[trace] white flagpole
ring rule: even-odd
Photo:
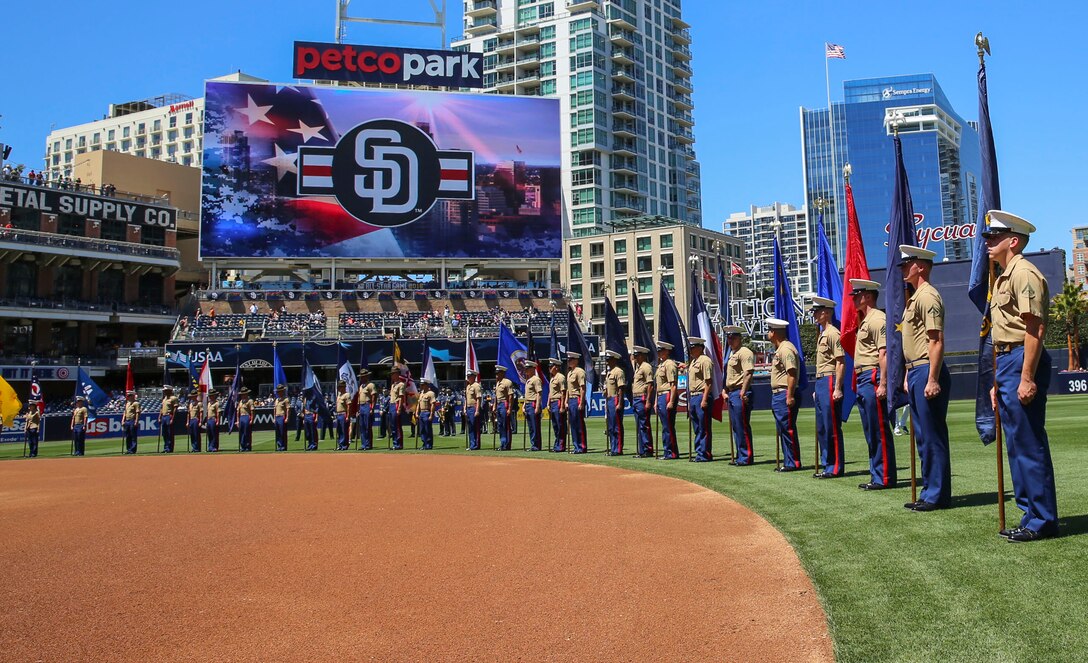
[[[828,43],[825,41],[825,51],[824,55],[825,65],[825,80],[829,117],[829,128],[832,169],[829,177],[831,185],[831,197],[833,201],[834,221],[833,226],[835,234],[835,243],[839,254],[837,258],[841,264],[843,258],[842,254],[843,250],[841,234],[838,219],[839,204],[837,183],[838,179],[837,153],[835,147],[835,129],[833,108],[830,93],[829,70]]]

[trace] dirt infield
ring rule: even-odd
[[[266,455],[60,459],[0,464],[0,659],[17,661],[520,660],[606,660],[827,661],[833,658],[824,613],[792,549],[772,526],[731,500],[686,482],[587,464],[495,457],[270,454]]]

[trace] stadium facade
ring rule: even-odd
[[[964,120],[953,108],[932,73],[853,80],[843,82],[844,102],[832,104],[834,140],[829,129],[829,109],[800,109],[803,175],[806,207],[814,210],[814,201],[820,197],[831,202],[824,226],[841,265],[845,247],[846,209],[842,167],[849,162],[852,169],[851,183],[870,267],[883,267],[885,260],[884,245],[894,182],[893,125],[897,124],[902,139],[904,163],[910,183],[917,227],[927,248],[937,252],[937,260],[971,258],[971,238],[964,236],[964,226],[975,223],[980,172],[979,141],[975,123]],[[810,233],[810,250],[814,253],[815,232]]]
[[[577,237],[603,232],[613,220],[642,215],[670,217],[699,227],[702,223],[700,172],[694,149],[690,26],[683,19],[679,0],[562,0],[556,1],[464,0],[464,37],[453,40],[454,49],[484,53],[485,92],[559,98],[564,126],[563,187],[571,236]]]

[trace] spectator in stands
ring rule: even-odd
[[[249,309],[249,313],[253,315],[257,315],[257,306],[255,302],[250,305]]]

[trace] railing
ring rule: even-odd
[[[178,261],[181,253],[175,248],[82,237],[11,228],[0,228],[0,242],[13,242],[67,249],[72,249],[124,255],[158,258]]]
[[[158,305],[128,304],[111,301],[101,301],[97,302],[67,298],[57,299],[34,298],[28,297],[0,298],[0,307],[48,309],[59,310],[74,310],[92,312],[149,314],[154,315],[176,315],[173,307]]]
[[[28,177],[20,176],[10,176],[2,178],[2,181],[9,181],[31,186],[53,189],[117,199],[129,200],[141,203],[170,206],[169,197],[163,198],[116,190],[112,185],[104,184],[96,188],[93,184],[83,184],[77,185],[69,180],[63,180],[47,181],[44,176],[32,180]]]

